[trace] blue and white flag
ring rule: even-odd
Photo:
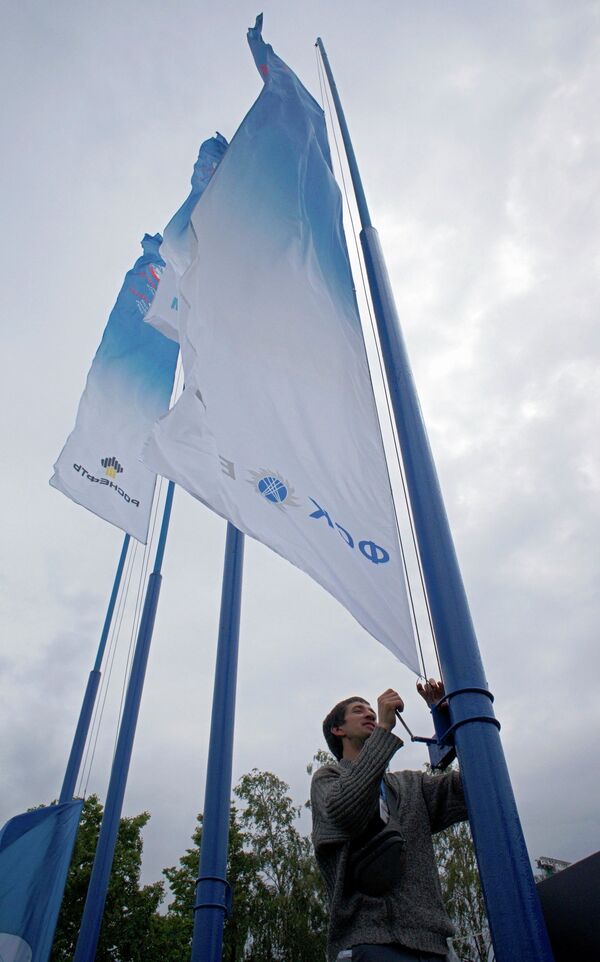
[[[226,139],[218,132],[215,137],[210,138],[202,143],[192,174],[190,194],[166,226],[160,250],[165,266],[154,300],[145,318],[146,322],[173,340],[179,342],[179,318],[181,313],[186,311],[187,305],[179,290],[179,280],[190,265],[195,255],[196,244],[191,223],[191,217],[199,200],[218,166],[228,146]],[[184,353],[187,346],[184,342],[181,346]]]
[[[407,598],[392,497],[342,224],[341,195],[332,173],[323,111],[291,71],[261,39],[261,18],[249,33],[250,45],[265,86],[237,132],[191,218],[196,253],[179,284],[189,308],[178,324],[191,349],[182,352],[186,388],[171,412],[156,425],[142,456],[150,468],[174,480],[244,532],[261,541],[305,571],[337,598],[370,632],[417,673],[419,669]]]
[[[69,866],[77,833],[83,801],[78,800],[38,809],[19,815],[8,821],[0,833],[0,962],[46,962],[50,953]]]
[[[75,426],[56,463],[50,484],[81,505],[145,543],[147,539],[156,474],[140,462],[141,449],[154,421],[168,411],[178,354],[178,346],[143,322],[152,301],[165,264],[159,253],[162,236],[146,234],[142,241],[143,254],[128,273],[110,316],[100,345],[92,364],[80,403]]]

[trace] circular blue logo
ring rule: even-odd
[[[259,492],[264,498],[273,503],[280,503],[284,502],[288,495],[288,490],[285,484],[275,476],[266,476],[257,481],[257,487]]]

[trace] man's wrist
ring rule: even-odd
[[[378,722],[375,727],[380,729],[393,736],[393,739],[398,743],[398,747],[402,747],[404,745],[404,741],[396,733],[392,731],[392,727],[387,727],[384,723]]]

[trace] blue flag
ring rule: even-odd
[[[78,800],[38,809],[17,816],[8,821],[0,833],[0,962],[46,962],[51,949],[68,870],[84,801]]]

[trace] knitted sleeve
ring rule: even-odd
[[[378,803],[380,783],[390,759],[403,743],[401,739],[383,728],[376,728],[365,743],[357,759],[351,764],[325,766],[316,772],[312,780],[311,793],[315,845],[342,841],[360,834],[367,826],[375,811]]]
[[[458,771],[452,771],[438,776],[422,774],[422,790],[429,816],[431,831],[435,833],[444,829],[457,822],[466,820],[468,818],[460,775]]]

